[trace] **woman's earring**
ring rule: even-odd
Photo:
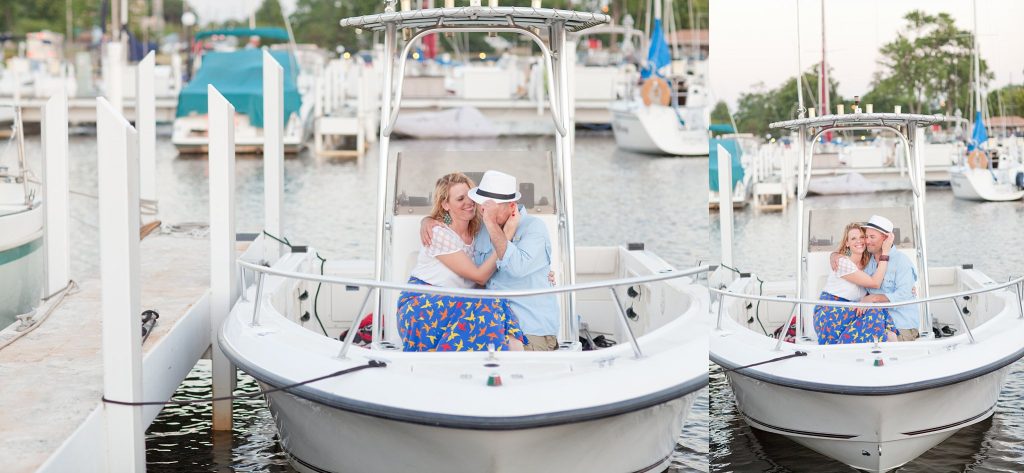
[[[450,225],[452,224],[452,220],[449,212],[445,211],[443,218],[443,221],[445,225]]]

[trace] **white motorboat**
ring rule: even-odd
[[[1024,277],[1000,284],[970,265],[937,268],[928,266],[923,213],[925,182],[920,150],[899,129],[913,131],[945,118],[936,116],[874,113],[797,119],[770,125],[799,131],[800,143],[813,143],[806,132],[847,128],[891,130],[909,147],[909,177],[914,195],[911,209],[815,209],[804,214],[807,180],[813,169],[812,151],[803,152],[798,171],[798,259],[796,281],[761,281],[754,275],[745,274],[712,291],[718,294],[710,315],[717,322],[710,339],[710,359],[725,369],[743,419],[753,428],[785,436],[820,453],[865,471],[888,471],[910,461],[957,432],[992,415],[1009,367],[1024,355],[1019,341],[1024,337],[1024,309],[1020,298]],[[865,220],[872,214],[886,215],[896,224],[897,250],[909,255],[920,277],[916,285],[917,300],[878,305],[816,301],[830,269],[828,258],[845,223]],[[921,338],[915,341],[818,346],[811,313],[814,305],[892,307],[903,305],[919,306]],[[788,325],[792,316],[797,319],[795,343],[769,335],[775,326]]]
[[[295,468],[304,472],[343,471],[504,472],[540,469],[554,471],[660,471],[668,467],[685,415],[699,390],[707,384],[708,292],[697,279],[704,266],[678,272],[641,246],[576,248],[573,237],[571,151],[567,67],[556,59],[566,48],[566,33],[609,21],[606,15],[539,8],[503,7],[466,7],[395,12],[393,2],[383,14],[341,20],[342,26],[385,32],[385,84],[393,84],[396,59],[400,66],[410,54],[397,52],[398,29],[412,29],[406,48],[427,33],[511,31],[533,40],[544,54],[556,130],[555,151],[439,151],[419,156],[389,155],[392,116],[400,110],[402,79],[384,92],[381,122],[375,261],[321,261],[314,251],[295,249],[265,266],[251,263],[266,258],[265,248],[278,245],[260,238],[239,261],[243,281],[256,280],[231,311],[220,331],[219,345],[232,361],[267,388],[278,388],[344,370],[376,367],[266,394],[283,446]],[[440,170],[463,170],[471,174],[494,167],[518,176],[523,205],[544,222],[553,236],[550,256],[559,286],[519,291],[464,290],[404,284],[420,250],[418,231],[421,219],[429,211],[435,179]],[[549,293],[560,294],[559,350],[551,352],[404,352],[397,330],[396,301],[400,290],[497,297],[516,297]],[[353,343],[366,307],[374,307],[369,345]],[[580,337],[591,340],[612,338],[620,343],[602,349],[584,350]],[[550,30],[551,49],[532,27]],[[334,338],[342,327],[350,328],[344,341]]]
[[[42,269],[44,265],[42,249],[44,216],[39,186],[31,182],[26,172],[24,150],[24,140],[19,111],[15,110],[13,114],[14,131],[10,134],[5,151],[0,157],[0,232],[0,331],[14,323],[17,316],[29,313],[39,304],[43,289]],[[4,158],[13,153],[17,153],[17,169],[12,172],[10,167],[3,165]]]
[[[204,54],[200,69],[189,83],[179,94],[171,141],[179,152],[185,154],[208,152],[207,86],[214,85],[236,109],[235,132],[237,153],[257,153],[263,150],[263,98],[262,94],[263,54],[260,49],[241,49],[234,51],[215,51]],[[283,109],[285,126],[282,141],[286,153],[292,154],[301,151],[312,134],[315,85],[307,76],[320,67],[315,55],[294,47],[287,50],[272,50],[271,55],[283,68],[284,88]],[[277,30],[264,28],[256,30],[236,30],[216,31],[220,34],[249,35],[266,35]],[[286,40],[288,35],[281,30],[281,34]]]

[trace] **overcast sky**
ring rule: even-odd
[[[801,67],[805,70],[821,58],[821,0],[710,0],[710,80],[714,97],[735,106],[740,94],[753,90],[757,82],[763,82],[766,89],[774,88],[797,73],[797,1],[799,5]],[[884,44],[891,41],[905,24],[903,17],[907,11],[918,9],[931,13],[947,12],[953,16],[960,29],[973,30],[972,1],[966,0],[825,0],[826,55],[835,79],[839,80],[839,93],[847,98],[868,92],[874,72],[878,70],[878,50]],[[1024,83],[1024,0],[978,0],[979,49],[996,78],[989,86],[997,87],[1012,83]]]
[[[262,0],[186,0],[198,17],[201,24],[216,21],[222,21],[228,19],[246,19],[262,4]],[[278,0],[288,14],[294,11],[296,0]]]

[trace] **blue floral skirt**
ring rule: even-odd
[[[489,344],[494,344],[497,350],[508,350],[508,341],[515,338],[525,345],[527,341],[507,300],[498,298],[478,298],[420,293],[403,291],[398,299],[398,328],[403,341],[404,351],[486,351]],[[418,278],[410,277],[409,284],[430,285]]]
[[[868,309],[858,316],[855,308],[818,305],[814,307],[814,327],[817,334],[819,344],[869,343],[876,341],[886,341],[886,331],[896,332],[895,325],[887,309]],[[819,299],[833,301],[852,302],[827,292],[822,292]]]

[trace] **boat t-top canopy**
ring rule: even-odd
[[[833,114],[816,117],[802,118],[771,123],[768,128],[797,130],[801,127],[831,129],[849,128],[909,126],[924,127],[940,122],[955,121],[955,117],[940,115],[908,114],[897,113],[854,113],[839,115]]]
[[[439,26],[451,27],[456,26],[476,27],[505,26],[531,27],[544,28],[556,22],[563,23],[566,31],[575,32],[610,22],[610,17],[605,14],[541,8],[507,6],[505,7],[464,6],[463,7],[422,9],[382,13],[344,19],[339,22],[342,27],[352,27],[375,31],[383,30],[390,23],[395,23],[398,29],[415,29]]]
[[[230,36],[245,37],[256,36],[261,38],[285,41],[289,41],[289,35],[285,29],[274,27],[263,27],[257,28],[240,29],[236,28],[218,29],[203,31],[196,34],[195,39],[200,40],[214,36]]]

